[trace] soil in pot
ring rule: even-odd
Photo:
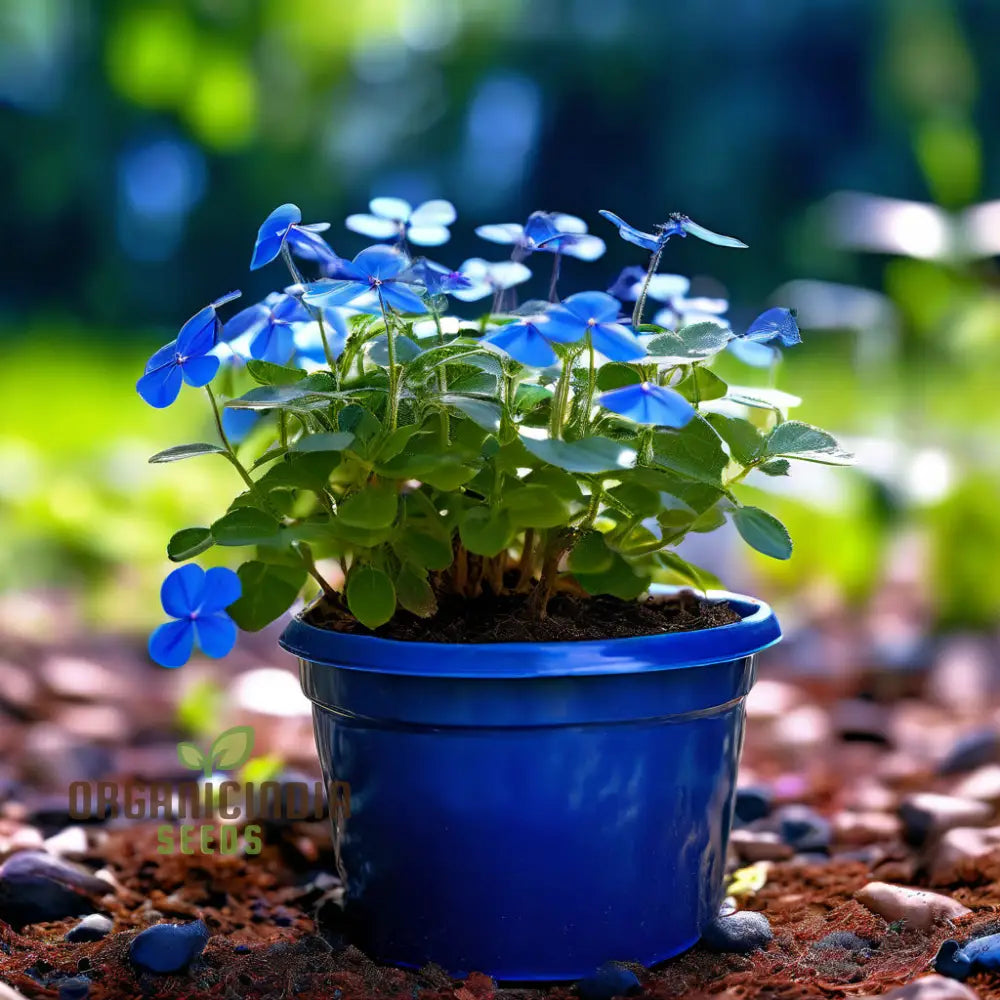
[[[489,643],[589,641],[708,629],[741,621],[741,616],[726,602],[707,601],[688,590],[666,596],[650,597],[642,601],[628,601],[609,596],[584,597],[569,593],[556,594],[549,602],[545,619],[532,618],[529,607],[530,594],[513,593],[498,595],[484,593],[473,598],[455,594],[438,594],[438,612],[425,619],[399,610],[392,620],[372,632],[322,600],[308,610],[304,621],[316,627],[395,640],[440,643]]]

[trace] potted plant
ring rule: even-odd
[[[787,559],[792,543],[778,519],[739,498],[746,475],[786,476],[792,459],[837,464],[849,460],[828,433],[785,417],[782,394],[729,387],[710,367],[723,349],[767,365],[801,337],[789,310],[770,308],[738,336],[723,317],[726,302],[690,297],[687,279],[657,271],[669,239],[690,235],[724,247],[744,247],[677,214],[647,233],[604,211],[624,239],[648,252],[648,266],[626,269],[610,289],[557,298],[559,271],[566,259],[593,261],[606,249],[579,218],[536,211],[524,225],[483,226],[479,236],[512,247],[507,261],[468,260],[456,271],[416,255],[417,248],[445,243],[455,210],[442,200],[417,207],[382,197],[347,227],[381,241],[350,260],[339,257],[293,205],[282,205],[261,225],[250,268],[283,259],[292,284],[221,322],[226,296],[197,313],[149,363],[137,390],[152,406],[169,406],[184,383],[206,389],[219,441],[174,447],[150,459],[161,463],[214,452],[233,464],[245,488],[212,525],[179,530],[166,549],[179,568],[164,583],[164,608],[174,620],[152,634],[150,654],[167,667],[182,664],[197,641],[207,655],[225,655],[239,627],[256,631],[281,616],[311,589],[312,599],[285,629],[280,644],[299,658],[325,777],[350,786],[350,814],[335,811],[335,843],[353,934],[373,958],[414,967],[433,960],[455,973],[476,969],[513,981],[575,978],[614,957],[655,963],[691,946],[719,909],[744,715],[756,653],[780,639],[779,626],[766,603],[714,590],[712,578],[676,553],[681,538],[732,523],[752,548]],[[252,548],[237,573],[186,562],[213,546]],[[534,260],[550,260],[549,301],[514,300]],[[477,319],[456,318],[448,304],[490,300]],[[653,324],[643,321],[649,301],[661,303]],[[305,280],[298,260],[319,274]]]

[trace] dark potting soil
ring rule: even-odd
[[[432,617],[421,618],[404,611],[398,612],[391,621],[372,631],[321,601],[306,612],[305,621],[318,627],[337,631],[372,635],[393,640],[448,643],[553,642],[599,640],[708,629],[740,621],[741,617],[728,602],[714,602],[699,597],[691,591],[683,591],[668,597],[651,597],[643,601],[626,601],[611,596],[583,597],[571,594],[558,594],[549,601],[547,617],[538,621],[530,616],[528,605],[529,595],[513,594],[500,596],[486,595],[471,599],[454,595],[440,595],[438,610]]]

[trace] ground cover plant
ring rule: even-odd
[[[802,342],[793,312],[773,306],[738,333],[726,318],[726,300],[691,296],[688,278],[658,271],[670,239],[689,235],[727,249],[746,246],[677,214],[646,232],[602,210],[623,239],[647,252],[647,264],[626,268],[608,288],[558,298],[562,266],[592,267],[606,247],[581,218],[536,211],[523,224],[481,225],[480,238],[510,248],[509,260],[468,259],[455,270],[417,253],[447,243],[456,210],[441,199],[413,207],[397,198],[375,198],[368,213],[349,216],[348,229],[379,241],[350,259],[338,255],[322,235],[328,224],[303,224],[296,205],[281,205],[260,226],[250,269],[282,262],[290,283],[253,305],[237,310],[234,291],[200,310],[150,359],[136,389],[150,406],[168,408],[185,384],[206,391],[219,441],[182,444],[151,457],[159,463],[217,454],[235,466],[245,488],[212,524],[181,529],[168,541],[168,558],[182,564],[217,545],[252,550],[237,572],[183,565],[163,585],[164,610],[175,620],[155,631],[149,650],[167,667],[185,663],[196,642],[207,655],[223,656],[235,642],[236,626],[257,631],[289,609],[312,584],[315,620],[331,628],[379,630],[391,622],[460,618],[462,606],[501,607],[524,622],[543,622],[560,599],[618,615],[656,580],[682,581],[701,589],[715,581],[675,551],[687,533],[713,531],[730,519],[749,546],[777,559],[789,558],[792,539],[774,515],[740,500],[740,484],[752,473],[787,476],[793,460],[843,465],[850,458],[829,433],[786,416],[797,399],[775,389],[728,386],[710,365],[726,349],[752,365],[774,368],[782,349]],[[547,261],[545,301],[523,295],[537,260]]]

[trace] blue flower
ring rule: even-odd
[[[673,428],[682,428],[695,416],[694,407],[675,390],[647,382],[643,382],[608,391],[598,397],[598,402],[606,409],[626,417],[638,423]]]
[[[795,314],[791,309],[776,307],[767,310],[761,314],[752,322],[743,336],[747,340],[760,343],[767,343],[776,339],[785,347],[790,347],[802,343],[801,335],[796,321]]]
[[[469,258],[461,265],[459,272],[469,281],[469,287],[462,289],[455,289],[452,293],[454,298],[464,301],[476,301],[489,295],[504,291],[528,280],[532,275],[531,270],[521,262],[510,260],[495,262],[489,262],[481,258]]]
[[[628,266],[622,270],[615,282],[607,291],[621,302],[633,302],[638,299],[646,276],[646,269],[640,266]],[[679,275],[662,273],[664,274],[654,274],[650,280],[647,293],[650,298],[666,302],[678,296],[686,295],[691,283],[688,278]]]
[[[151,634],[148,647],[151,658],[164,667],[181,667],[190,657],[196,640],[204,655],[217,658],[227,655],[236,643],[237,627],[225,610],[241,596],[241,583],[236,573],[226,568],[213,568],[206,571],[190,562],[168,574],[161,588],[161,601],[164,611],[175,620],[161,625]]]
[[[437,199],[425,202],[414,209],[406,200],[390,197],[378,197],[369,202],[370,214],[352,214],[346,219],[345,224],[349,230],[374,239],[395,239],[402,243],[407,240],[418,246],[440,246],[450,239],[449,226],[454,222],[457,216],[454,206],[446,200]]]
[[[244,342],[249,357],[282,363],[288,360],[292,353],[294,324],[312,321],[313,317],[298,297],[282,292],[272,292],[261,302],[244,309],[234,315],[222,328],[222,336],[228,342],[243,341],[233,347],[239,354]]]
[[[307,285],[303,299],[308,305],[336,306],[354,303],[363,296],[385,304],[405,313],[424,313],[428,310],[419,295],[408,287],[409,282],[404,273],[409,264],[408,257],[391,247],[379,245],[362,250],[352,261],[342,261],[334,268],[331,277]],[[357,307],[362,308],[369,304],[363,300]]]
[[[230,442],[235,444],[243,441],[261,418],[259,411],[230,408],[222,408],[221,418],[223,429]]]
[[[277,258],[287,241],[290,248],[305,256],[321,254],[325,247],[332,255],[332,251],[321,238],[315,235],[329,228],[329,223],[322,223],[302,225],[300,209],[295,204],[287,203],[280,206],[271,213],[260,227],[255,243],[250,266],[251,271],[256,270]]]
[[[618,227],[620,238],[654,253],[660,252],[672,236],[677,235],[685,237],[688,233],[715,245],[737,248],[747,248],[746,244],[736,238],[717,234],[695,223],[687,216],[680,213],[671,213],[666,222],[656,226],[652,234],[635,228],[613,213],[607,210],[600,210],[599,214]]]
[[[607,249],[603,240],[587,232],[586,223],[577,217],[565,214],[536,211],[530,215],[524,226],[513,223],[494,224],[477,227],[475,231],[479,237],[494,243],[510,245],[514,247],[512,258],[518,261],[536,251],[543,251],[570,256],[587,261],[597,260]]]
[[[609,359],[622,362],[635,361],[645,356],[646,350],[629,328],[618,322],[619,302],[610,295],[600,292],[583,292],[571,296],[547,311],[548,321],[543,334],[550,340],[555,339],[553,331],[561,333],[563,342],[573,342],[589,334],[591,342],[596,350]]]
[[[541,314],[506,324],[482,339],[492,344],[526,366],[544,368],[554,364],[558,360],[549,342],[566,343],[581,339],[585,331],[583,327],[577,330],[554,326],[550,327],[549,314]]]
[[[218,307],[239,297],[241,292],[235,291],[217,300],[198,312],[185,323],[176,339],[158,350],[147,363],[143,376],[137,381],[136,388],[142,399],[153,407],[162,408],[169,406],[176,400],[183,382],[196,387],[207,385],[218,371],[220,359],[211,353],[216,344],[221,326],[217,313]]]
[[[425,258],[419,258],[413,261],[403,276],[422,286],[430,296],[435,296],[473,289],[473,281],[459,271],[455,271]]]
[[[316,320],[296,325],[293,332],[295,359],[300,366],[314,369],[327,367],[326,351],[323,345],[324,332],[333,358],[339,357],[343,350],[348,336],[348,329],[344,310],[332,306],[321,309],[323,320],[323,331]]]

